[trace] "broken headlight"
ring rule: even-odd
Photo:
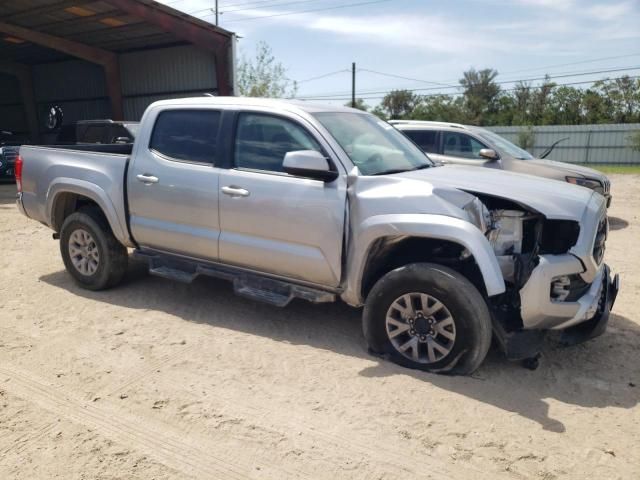
[[[484,204],[476,197],[462,208],[468,215],[469,221],[477,227],[483,234],[487,232],[491,224],[491,214]]]

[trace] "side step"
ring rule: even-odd
[[[274,306],[285,307],[295,298],[299,298],[315,303],[335,302],[337,294],[322,290],[292,283],[248,272],[228,266],[191,261],[167,255],[135,250],[134,257],[148,262],[150,274],[184,283],[190,283],[200,275],[204,275],[227,280],[233,282],[234,292],[238,295],[249,299],[266,303]]]
[[[157,266],[149,269],[149,273],[156,276],[171,280],[173,280],[184,283],[191,283],[197,277],[197,273],[191,273],[181,270],[164,266]]]

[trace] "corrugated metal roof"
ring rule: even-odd
[[[3,0],[0,4],[0,22],[21,27],[114,52],[123,52],[141,48],[151,48],[188,42],[181,33],[188,34],[196,29],[199,34],[211,35],[211,45],[219,43],[221,38],[231,38],[230,32],[151,0],[132,0],[127,4],[118,8],[119,1],[55,0]],[[68,58],[68,56],[60,52],[0,33],[0,59],[32,64]],[[171,19],[174,24],[170,26],[164,26],[163,22],[151,22],[122,9],[133,5],[137,11],[150,11]]]

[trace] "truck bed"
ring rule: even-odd
[[[26,215],[56,230],[54,211],[61,191],[86,197],[97,203],[105,213],[115,235],[124,245],[132,245],[127,225],[125,187],[131,145],[75,145],[71,146],[21,146],[20,155],[23,160],[23,189],[21,203]]]

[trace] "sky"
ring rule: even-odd
[[[276,59],[284,65],[289,78],[298,82],[297,97],[325,103],[342,104],[350,97],[352,61],[357,65],[356,93],[370,105],[376,105],[385,93],[393,89],[413,89],[420,94],[455,93],[462,72],[471,68],[494,68],[500,73],[498,79],[505,89],[512,87],[515,80],[538,79],[549,73],[557,83],[590,82],[601,78],[640,75],[640,0],[440,0],[219,0],[219,26],[239,34],[238,53],[251,58],[259,41],[264,41],[271,47]],[[214,0],[160,0],[160,2],[214,24]]]

